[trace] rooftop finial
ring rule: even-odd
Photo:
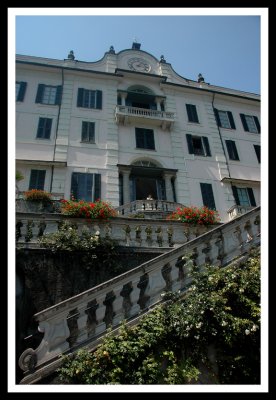
[[[75,58],[73,49],[72,51],[71,49],[68,55],[68,59],[74,60]]]
[[[134,41],[132,45],[132,49],[139,50],[140,50],[141,44],[139,43],[138,42],[136,37],[134,37]]]
[[[115,54],[115,51],[113,46],[110,46],[109,53],[114,54]]]
[[[200,82],[204,82],[204,78],[200,72],[198,75],[198,80],[199,84]]]
[[[164,55],[161,55],[160,58],[160,63],[166,63],[166,60],[164,59]]]

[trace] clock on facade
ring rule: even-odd
[[[151,68],[150,64],[145,60],[141,58],[132,58],[128,60],[128,64],[129,68],[135,71],[142,72],[149,72]]]

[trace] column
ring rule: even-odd
[[[126,105],[126,101],[127,93],[120,93],[121,95],[122,102],[122,106],[125,106]]]
[[[123,177],[123,200],[124,204],[126,204],[130,202],[130,190],[129,186],[130,186],[129,178],[130,174],[130,170],[121,170],[120,172],[122,173]]]
[[[161,104],[161,98],[160,97],[156,97],[155,100],[157,107],[157,111],[161,111],[161,107],[160,102]]]
[[[171,181],[172,175],[170,174],[166,174],[165,172],[164,177],[165,182],[166,196],[166,200],[169,201],[174,201],[173,196],[172,186]]]

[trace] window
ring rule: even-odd
[[[77,107],[91,108],[94,109],[102,109],[102,91],[98,90],[88,90],[81,88],[78,89]]]
[[[82,139],[81,137],[82,142],[86,142],[95,143],[95,123],[93,122],[82,121]]]
[[[219,126],[223,128],[232,129],[236,129],[232,113],[229,111],[224,111],[215,109],[215,114],[218,125]]]
[[[187,104],[186,103],[186,108],[188,117],[188,121],[190,122],[199,123],[196,107],[195,105]]]
[[[197,136],[193,136],[190,134],[186,134],[186,136],[188,147],[189,153],[192,154],[204,156],[211,156],[210,148],[208,138],[206,137]]]
[[[261,162],[261,155],[260,153],[261,149],[260,145],[254,145],[255,152],[259,163]]]
[[[136,148],[141,148],[146,149],[155,150],[154,135],[154,134],[153,130],[149,129],[139,128],[135,128],[136,140]]]
[[[203,205],[209,208],[210,209],[216,210],[213,192],[212,188],[212,184],[202,183],[200,183],[201,190],[203,202]]]
[[[94,201],[100,198],[101,194],[101,174],[84,173],[80,173],[74,172],[71,179],[71,193],[76,200]]]
[[[33,189],[44,190],[44,184],[45,180],[46,170],[36,170],[32,169],[31,172],[30,177],[29,190]]]
[[[232,186],[233,194],[237,205],[247,206],[251,206],[255,207],[256,205],[253,190],[252,188],[241,188],[234,186]]]
[[[253,133],[260,133],[260,124],[258,118],[259,117],[242,114],[240,114],[241,120],[245,131]]]
[[[50,86],[42,84],[39,84],[38,87],[36,98],[36,103],[52,105],[56,105],[61,104],[62,88],[62,86]]]
[[[17,80],[16,85],[16,101],[23,101],[24,99],[25,94],[26,90],[27,84],[26,82],[18,82]]]
[[[41,118],[40,116],[39,120],[37,132],[37,138],[46,139],[50,139],[52,123],[52,119],[46,118]]]
[[[225,140],[228,152],[229,158],[231,160],[235,160],[239,161],[239,158],[238,153],[236,147],[235,141],[229,140]]]

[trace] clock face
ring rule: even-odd
[[[150,64],[145,60],[141,58],[132,58],[128,60],[128,64],[129,68],[135,71],[142,72],[149,72],[151,68]]]

